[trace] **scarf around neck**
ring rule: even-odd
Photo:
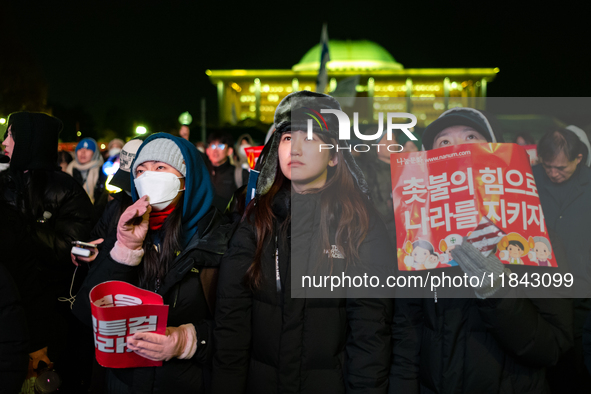
[[[175,207],[174,205],[171,205],[164,210],[160,211],[153,211],[150,213],[149,224],[149,230],[157,230],[161,228],[163,224],[166,219],[173,211]]]

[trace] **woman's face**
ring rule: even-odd
[[[307,140],[307,133],[303,131],[295,131],[293,132],[287,132],[282,134],[279,146],[279,160],[282,173],[292,182],[292,186],[298,194],[306,190],[323,187],[326,182],[328,166],[335,166],[338,161],[336,157],[332,157],[332,151],[325,149],[320,150],[321,144],[326,144],[315,133],[312,140]]]
[[[6,146],[5,147],[4,154],[10,158],[14,150],[15,143],[12,137],[11,126],[9,126],[7,136],[5,140],[3,141],[2,145]]]
[[[433,149],[449,146],[458,145],[468,143],[480,143],[487,142],[485,137],[477,131],[472,128],[467,126],[458,125],[448,127],[439,132],[435,138],[433,145]]]
[[[84,148],[80,148],[76,153],[79,164],[85,164],[91,161],[92,157],[93,157],[94,151]]]
[[[173,167],[166,163],[155,161],[148,161],[141,164],[137,167],[135,177],[138,178],[147,171],[158,172],[164,172],[171,173],[175,175],[180,178],[181,190],[185,188],[185,179],[181,173]],[[176,206],[177,203],[181,196],[181,193],[178,193],[174,200],[168,205]]]

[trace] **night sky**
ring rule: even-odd
[[[81,128],[96,129],[128,127],[131,122],[147,122],[151,128],[166,130],[176,127],[177,116],[187,109],[198,119],[201,96],[207,99],[209,124],[217,121],[216,90],[205,74],[205,69],[224,69],[291,68],[306,52],[319,41],[322,23],[327,22],[330,39],[371,40],[383,46],[406,68],[471,67],[499,67],[501,71],[488,87],[489,97],[588,96],[591,79],[589,71],[589,30],[583,9],[568,8],[545,10],[540,5],[530,8],[513,8],[496,1],[477,6],[469,2],[365,2],[356,7],[324,3],[276,2],[264,6],[252,0],[235,5],[228,2],[151,1],[131,2],[47,2],[17,1],[0,6],[1,38],[20,48],[34,59],[48,85],[48,104],[57,116],[83,118]],[[2,57],[10,55],[3,49]]]

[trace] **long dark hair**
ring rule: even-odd
[[[280,168],[279,159],[277,159],[277,168],[273,185],[268,192],[260,197],[258,201],[252,200],[246,209],[243,218],[249,220],[254,216],[254,221],[257,248],[256,249],[254,259],[247,271],[245,278],[246,282],[252,290],[258,289],[262,284],[263,277],[261,264],[261,260],[264,248],[271,240],[274,229],[274,222],[276,217],[273,211],[273,202],[277,194],[282,190],[290,191],[291,187],[291,182],[288,178],[284,176]],[[285,234],[292,220],[289,213],[287,217],[283,222],[280,231]]]
[[[155,282],[159,280],[161,281],[167,273],[172,262],[176,257],[181,248],[182,230],[182,219],[184,192],[180,198],[171,214],[165,220],[162,227],[158,230],[153,231],[149,230],[143,245],[145,251],[139,277],[140,283],[140,287],[154,290],[157,286]],[[159,250],[157,250],[152,240],[153,235],[158,235],[162,237],[159,246]]]
[[[320,188],[309,190],[304,193],[320,193],[321,223],[320,227],[321,243],[323,250],[331,250],[330,239],[330,228],[336,228],[335,241],[337,246],[347,259],[347,263],[356,264],[359,260],[359,247],[367,235],[369,224],[370,205],[368,199],[360,189],[348,168],[343,152],[339,150],[333,154],[338,160],[336,167],[328,167],[327,182]],[[257,201],[256,205],[252,201],[245,213],[245,218],[249,218],[254,214],[254,221],[257,246],[253,262],[247,271],[245,278],[246,283],[253,289],[259,289],[263,279],[261,262],[264,246],[271,241],[275,216],[272,209],[272,204],[277,193],[283,189],[291,186],[291,182],[283,174],[280,168],[279,158],[277,161],[277,170],[275,180],[270,190]],[[335,140],[323,134],[317,134],[322,141],[329,144],[337,145]],[[290,226],[290,220],[285,220],[280,231],[284,233],[286,226]],[[331,272],[333,267],[332,257],[329,252],[329,268]]]

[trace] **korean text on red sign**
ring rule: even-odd
[[[247,156],[247,159],[250,169],[254,169],[254,168],[259,157],[264,147],[265,146],[258,146],[254,147],[249,147],[245,148],[245,152]]]
[[[165,335],[168,313],[168,305],[163,305],[163,300],[160,295],[134,286],[128,283],[119,281],[110,281],[99,284],[91,290],[90,295],[95,351],[97,362],[104,367],[115,368],[121,368],[161,366],[163,361],[151,361],[133,352],[126,347],[127,339],[137,332],[153,332]]]
[[[447,267],[457,265],[449,251],[450,246],[461,243],[463,238],[476,228],[482,217],[486,216],[506,234],[497,245],[496,255],[506,264],[514,264],[556,267],[528,155],[523,147],[513,144],[486,143],[457,145],[424,152],[400,153],[391,155],[393,195],[397,234],[397,249],[399,270],[420,270]]]

